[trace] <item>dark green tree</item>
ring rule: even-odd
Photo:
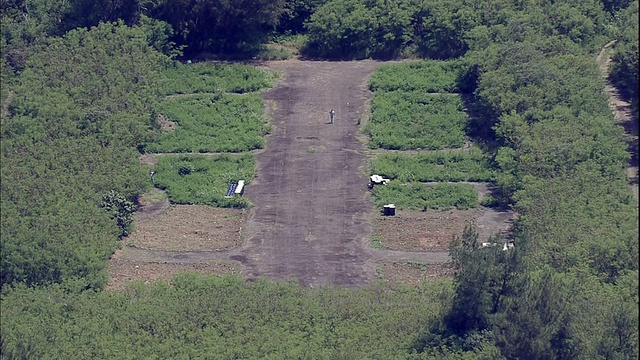
[[[604,9],[609,12],[614,13],[622,9],[628,8],[634,1],[635,0],[601,0],[602,4],[604,5]]]
[[[185,45],[187,54],[198,54],[202,52],[221,54],[240,54],[249,55],[257,50],[276,27],[278,20],[285,10],[285,0],[244,0],[232,2],[219,0],[205,0],[194,3],[187,1],[162,0],[150,10],[150,16],[167,22],[173,27],[176,36],[175,41],[177,45]]]
[[[574,279],[547,269],[540,272],[521,274],[516,286],[518,290],[517,295],[506,298],[504,306],[505,310],[495,322],[495,336],[504,356],[508,358],[547,359],[576,359],[579,354],[578,343],[572,331],[573,314],[572,297],[575,293],[576,286],[572,285]]]
[[[398,1],[370,0],[349,1],[343,0],[333,0],[317,8],[306,25],[309,36],[309,40],[304,53],[311,56],[318,56],[347,59],[376,58],[392,58],[400,55],[411,39],[411,15],[413,11],[411,1],[407,0]]]
[[[308,21],[319,6],[327,2],[329,0],[290,0],[285,2],[285,9],[280,17],[276,30],[277,33],[282,34],[299,34],[305,32],[304,24]]]
[[[134,202],[128,200],[123,196],[112,190],[103,195],[101,204],[100,206],[110,215],[111,219],[115,220],[122,232],[120,238],[129,235],[130,226],[133,221],[133,214],[136,209]]]
[[[130,26],[135,25],[138,21],[142,11],[145,0],[105,0],[101,1],[85,0],[70,0],[67,10],[62,20],[62,27],[67,31],[82,27],[87,28],[96,26],[101,22],[115,22],[120,20]]]
[[[480,332],[486,330],[491,330],[491,317],[502,308],[503,298],[511,294],[513,285],[513,279],[517,272],[517,251],[512,248],[504,248],[506,242],[499,236],[495,236],[488,239],[484,245],[478,241],[478,234],[474,227],[467,226],[461,237],[455,237],[450,246],[452,265],[456,271],[454,276],[456,283],[456,292],[450,312],[445,316],[445,321],[450,331],[459,336],[464,336],[474,332]]]

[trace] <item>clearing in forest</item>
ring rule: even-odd
[[[264,276],[276,280],[293,279],[306,286],[334,285],[361,286],[382,276],[385,280],[413,284],[418,280],[448,274],[443,265],[448,259],[445,243],[454,235],[459,235],[465,223],[474,222],[483,236],[505,230],[511,214],[504,215],[487,208],[410,213],[399,210],[395,219],[387,219],[390,229],[378,221],[378,209],[374,207],[368,187],[369,164],[372,152],[363,140],[362,129],[369,117],[372,94],[368,86],[370,77],[379,63],[373,61],[327,62],[288,60],[262,63],[261,67],[281,72],[283,76],[276,86],[263,94],[272,127],[264,149],[255,153],[257,172],[243,195],[254,205],[249,209],[211,211],[186,205],[175,205],[151,215],[146,214],[144,205],[138,215],[145,218],[146,223],[134,224],[134,235],[112,263],[119,268],[118,279],[155,280],[152,270],[146,277],[143,267],[150,263],[163,265],[168,273],[196,268],[200,272],[217,273],[212,264],[218,264],[225,273],[236,272],[249,279]],[[402,230],[411,230],[404,233],[406,241],[423,245],[397,249],[372,247],[372,241],[379,233],[385,235]],[[485,183],[471,184],[479,192],[478,201],[490,192]],[[226,238],[215,235],[215,227],[221,223]],[[329,124],[329,110],[335,110],[335,124]],[[235,242],[241,245],[227,251],[229,244]],[[157,155],[155,159],[144,158],[145,163],[155,164]],[[126,275],[126,269],[135,269],[135,274]],[[112,274],[111,286],[118,289]],[[239,215],[242,221],[228,220]],[[162,236],[152,235],[161,228]],[[184,217],[176,216],[182,212],[189,214]],[[432,241],[434,246],[423,246]]]

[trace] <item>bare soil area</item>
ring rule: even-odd
[[[445,264],[426,264],[410,262],[384,262],[379,265],[377,271],[381,279],[392,287],[400,285],[407,285],[413,287],[418,287],[423,281],[435,280],[453,276],[453,270]]]
[[[167,131],[167,132],[175,130],[176,126],[177,126],[176,122],[175,122],[171,120],[163,114],[159,114],[158,116],[158,120],[160,127],[161,131]],[[167,96],[170,97],[172,96]]]
[[[420,251],[447,250],[451,239],[455,236],[459,236],[467,225],[472,225],[474,218],[479,216],[480,209],[469,209],[471,210],[431,211],[397,211],[395,216],[389,216],[375,215],[374,220],[374,226],[372,240],[375,245],[378,241],[381,247],[385,249],[404,251]]]
[[[446,251],[453,236],[460,236],[466,226],[474,226],[478,232],[479,240],[483,242],[493,235],[498,234],[508,236],[515,216],[514,212],[501,212],[486,208],[477,208],[466,210],[432,211],[397,211],[395,216],[388,216],[376,215],[373,220],[373,230],[372,241],[374,245],[387,249],[401,251]]]
[[[264,94],[264,99],[275,104],[271,114],[275,130],[268,142],[265,151],[257,155],[258,166],[257,177],[247,189],[245,194],[256,205],[247,222],[247,241],[237,259],[245,266],[250,276],[265,276],[275,279],[297,279],[303,285],[312,286],[324,284],[355,286],[364,284],[375,277],[375,264],[370,261],[369,248],[366,243],[371,228],[367,217],[373,208],[365,198],[368,182],[362,169],[366,162],[364,145],[358,141],[360,130],[358,125],[360,116],[366,113],[366,105],[371,95],[366,82],[378,63],[371,61],[345,62],[325,62],[288,60],[264,63],[268,68],[281,71],[284,75],[278,86]],[[335,110],[335,124],[329,124],[329,109]]]
[[[151,262],[120,260],[115,256],[110,261],[108,267],[109,277],[109,281],[104,290],[122,291],[126,289],[127,285],[134,280],[141,281],[145,283],[149,283],[157,281],[170,281],[174,275],[180,272],[193,271],[203,274],[210,275],[229,275],[234,274],[241,275],[241,270],[231,263],[220,262],[210,263],[181,264],[177,263],[155,263]]]
[[[134,227],[141,223],[151,219],[154,219],[165,212],[170,208],[170,204],[165,193],[157,188],[154,188],[147,193],[142,195],[138,200],[138,207],[134,217]],[[145,159],[153,159],[149,157],[145,157]]]
[[[233,249],[240,244],[241,225],[244,211],[236,209],[223,209],[200,205],[173,205],[150,221],[137,221],[131,234],[123,240],[126,245],[144,249],[170,251],[217,251]]]

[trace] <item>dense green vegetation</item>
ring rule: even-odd
[[[480,22],[479,16],[462,1],[417,1],[409,0],[393,1],[371,0],[333,0],[325,3],[316,9],[306,26],[308,30],[309,40],[307,51],[311,54],[336,58],[365,58],[369,57],[390,58],[402,55],[417,55],[431,58],[444,59],[463,55],[467,48],[464,39],[464,32]]]
[[[426,349],[455,339],[489,334],[506,358],[633,358],[638,356],[638,331],[637,306],[638,213],[622,170],[629,157],[621,140],[622,130],[613,123],[603,92],[604,83],[598,73],[591,46],[598,33],[582,38],[573,36],[571,31],[557,36],[544,36],[532,20],[523,24],[533,30],[522,37],[475,47],[467,56],[476,63],[477,86],[473,104],[476,115],[472,126],[484,129],[480,133],[496,142],[495,160],[499,166],[497,183],[505,201],[520,213],[514,234],[516,249],[512,256],[489,254],[476,247],[477,243],[470,233],[458,248],[463,259],[460,263],[461,270],[456,277],[457,288],[450,314],[445,319],[446,327],[426,336],[422,341]],[[539,10],[529,5],[521,17],[531,19]],[[564,16],[583,11],[592,4],[565,11]],[[608,331],[592,331],[596,327],[606,327]]]
[[[424,325],[433,323],[442,315],[443,305],[452,295],[451,283],[444,281],[419,290],[388,291],[383,285],[369,289],[341,289],[331,288],[305,289],[294,283],[274,283],[264,280],[249,283],[237,278],[204,277],[192,274],[185,274],[174,279],[170,285],[159,283],[145,286],[140,283],[127,293],[87,292],[80,294],[66,294],[57,287],[38,290],[20,288],[7,292],[4,296],[21,301],[2,302],[3,357],[14,358],[23,355],[39,359],[62,358],[146,358],[150,356],[177,359],[207,356],[216,359],[238,358],[247,359],[263,359],[306,358],[321,359],[406,358],[408,346]],[[73,344],[60,339],[75,339]]]
[[[9,116],[2,116],[2,156],[0,217],[1,221],[2,285],[23,281],[31,285],[79,279],[82,287],[101,288],[106,280],[106,261],[117,247],[117,239],[123,230],[116,217],[101,207],[103,195],[111,191],[132,200],[149,186],[146,173],[136,162],[136,145],[152,138],[150,106],[158,101],[157,79],[164,63],[169,60],[149,46],[143,27],[131,28],[116,24],[103,24],[89,31],[82,29],[71,31],[61,38],[51,38],[47,46],[33,53],[12,90],[16,95],[8,108]]]
[[[164,99],[158,107],[158,112],[177,124],[175,129],[161,133],[156,140],[145,147],[147,152],[241,152],[262,148],[265,142],[264,137],[270,130],[270,126],[267,122],[260,96],[254,93],[242,95],[216,95],[202,94]]]
[[[166,119],[177,124],[176,128],[161,133],[145,146],[145,151],[162,153],[169,152],[240,152],[262,148],[264,144],[264,137],[270,130],[258,91],[266,89],[272,82],[274,74],[246,65],[236,64],[200,63],[182,64],[174,61],[163,73],[160,85],[165,95],[173,95],[161,101],[154,111]]]
[[[510,39],[517,41],[530,40],[535,37],[557,38],[567,41],[567,45],[580,46],[587,48],[600,46],[605,24],[610,24],[609,15],[603,9],[603,3],[593,0],[579,3],[570,1],[541,2],[535,1],[495,1],[483,2],[463,0],[444,0],[422,1],[406,0],[394,1],[372,0],[332,0],[318,7],[307,24],[309,40],[307,52],[314,54],[336,58],[386,58],[400,56],[416,56],[434,59],[447,59],[462,56],[470,49],[485,46],[492,42],[500,42]]]
[[[613,123],[594,56],[605,43],[617,39],[612,78],[634,104],[638,102],[638,1],[620,0],[554,1],[384,0],[204,1],[113,2],[102,6],[90,1],[33,0],[1,2],[1,146],[0,201],[2,276],[1,358],[178,357],[211,353],[247,358],[375,358],[638,359],[638,213],[623,172],[629,158],[620,128]],[[495,163],[499,201],[521,214],[516,224],[515,249],[478,248],[477,234],[469,228],[450,249],[457,270],[451,290],[427,283],[423,289],[387,292],[383,289],[351,290],[338,289],[304,290],[292,285],[186,276],[169,285],[139,285],[125,294],[101,292],[106,279],[106,261],[126,231],[130,205],[149,187],[148,170],[137,163],[137,156],[160,135],[156,113],[166,94],[201,91],[194,99],[228,99],[224,92],[256,91],[266,85],[265,78],[245,68],[216,68],[233,80],[246,70],[244,81],[220,81],[225,75],[210,75],[208,66],[173,65],[170,58],[181,55],[255,56],[277,25],[278,35],[299,34],[307,37],[304,55],[346,59],[410,57],[455,60],[447,72],[432,60],[414,68],[418,75],[384,68],[373,77],[373,123],[380,122],[376,147],[385,142],[389,148],[435,148],[460,146],[466,130],[485,141]],[[168,158],[159,163],[157,180],[176,193],[191,186],[178,182],[181,165]],[[464,105],[474,116],[458,119],[463,104],[457,95],[432,95],[428,91],[465,93]],[[429,134],[449,128],[444,134],[411,145],[407,141],[426,129]],[[376,191],[400,187],[417,191],[422,187],[393,183]],[[214,166],[194,157],[192,171]],[[439,121],[428,122],[424,112],[442,112]],[[408,125],[382,135],[396,120]],[[393,88],[383,89],[376,83],[398,79]],[[448,184],[438,190],[462,200]],[[200,79],[183,75],[195,69]],[[190,115],[175,120],[188,123]]]
[[[463,146],[466,139],[465,129],[467,122],[467,116],[463,109],[463,103],[459,96],[451,94],[426,94],[418,91],[408,92],[394,91],[396,92],[375,92],[372,102],[372,116],[371,121],[366,127],[365,131],[371,138],[370,147],[397,150],[458,148]]]
[[[402,182],[430,182],[463,181],[488,182],[494,179],[494,172],[491,167],[488,156],[475,146],[466,151],[434,152],[427,152],[408,155],[397,153],[389,153],[378,156],[372,161],[370,173],[380,175],[385,178],[396,179]]]
[[[156,186],[166,191],[171,202],[179,204],[202,204],[220,207],[232,207],[241,208],[249,206],[249,202],[246,198],[240,197],[225,198],[228,185],[243,179],[248,186],[254,176],[255,160],[253,156],[248,154],[240,155],[161,155],[155,168],[155,178]]]

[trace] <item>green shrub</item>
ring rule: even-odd
[[[228,185],[243,179],[246,186],[250,183],[254,176],[255,159],[251,154],[210,156],[195,155],[171,155],[161,156],[156,166],[155,180],[158,187],[166,190],[171,202],[179,204],[201,204],[229,208],[244,208],[250,206],[250,202],[245,198],[236,196],[229,198],[225,198]]]
[[[127,200],[124,196],[112,190],[103,195],[102,200],[101,207],[110,214],[111,219],[116,221],[118,227],[122,230],[121,237],[127,236],[129,233],[129,229],[130,225],[133,221],[133,214],[135,210],[135,204],[131,201]]]
[[[499,201],[492,196],[486,196],[482,199],[481,204],[482,206],[487,207],[493,207],[499,205]]]
[[[412,22],[411,11],[407,11],[408,1],[390,1],[384,2],[341,0],[332,0],[318,6],[305,24],[308,36],[308,42],[301,52],[306,56],[348,59],[381,58],[392,58],[400,54],[404,50],[411,39]]]
[[[264,60],[286,60],[291,58],[294,54],[291,49],[283,48],[285,47],[270,45],[262,47],[258,54],[254,57],[257,59]]]
[[[387,185],[374,187],[373,192],[375,197],[374,202],[376,206],[381,207],[386,204],[393,203],[399,209],[426,210],[430,209],[443,210],[449,209],[454,207],[458,209],[466,209],[478,207],[478,196],[476,191],[471,185],[465,184],[450,184],[446,183],[430,186],[420,183],[413,183],[405,184],[398,181],[392,180]]]

